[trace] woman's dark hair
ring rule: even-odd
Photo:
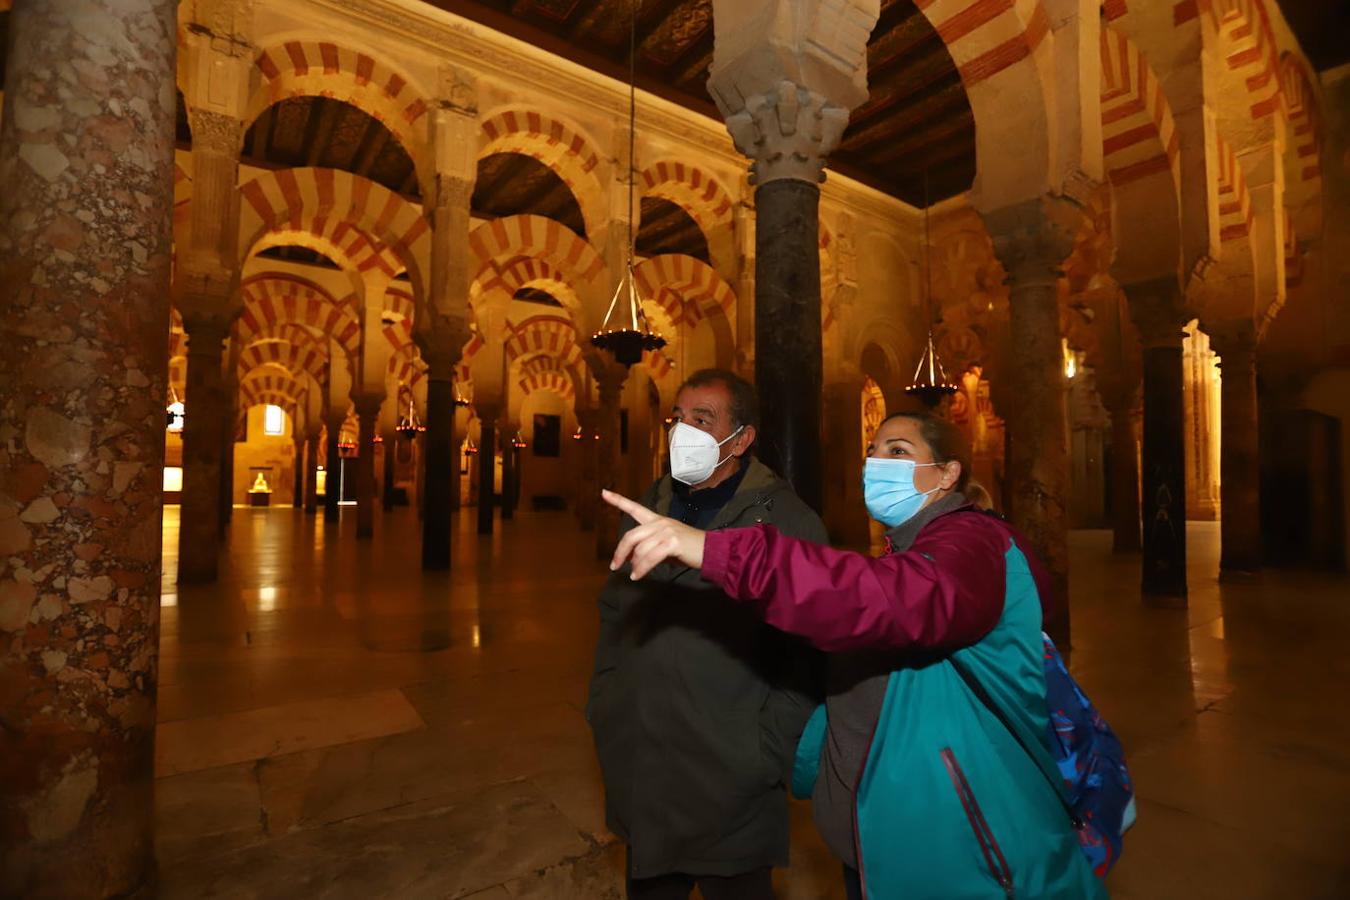
[[[956,461],[961,464],[961,472],[954,487],[956,491],[965,493],[971,481],[972,457],[970,445],[961,429],[950,421],[926,412],[900,412],[888,416],[881,424],[900,418],[908,419],[916,423],[923,440],[931,452],[934,462],[945,463]]]

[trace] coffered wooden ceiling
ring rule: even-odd
[[[969,189],[975,172],[974,120],[957,70],[941,39],[911,0],[882,0],[880,17],[868,45],[870,99],[854,113],[840,148],[832,156],[831,167],[915,205],[923,205],[925,172],[928,176],[931,203]],[[613,77],[627,80],[628,19],[634,0],[425,0],[431,4],[512,35]],[[637,78],[640,88],[721,120],[705,87],[713,55],[712,0],[639,0],[637,15]]]

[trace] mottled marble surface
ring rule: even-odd
[[[522,514],[479,548],[471,509],[456,517],[455,569],[450,575],[421,576],[414,519],[405,509],[377,518],[375,541],[358,544],[348,518],[334,529],[290,509],[236,510],[219,586],[165,590],[160,729],[236,727],[231,743],[260,748],[279,740],[278,752],[158,779],[158,843],[163,897],[608,898],[621,897],[623,850],[604,829],[601,788],[582,707],[595,633],[594,594],[605,573],[593,559],[593,539],[566,514]],[[1125,740],[1141,797],[1141,817],[1110,886],[1116,899],[1338,898],[1349,895],[1350,722],[1334,713],[1350,680],[1343,649],[1350,620],[1350,580],[1321,575],[1270,573],[1253,585],[1217,585],[1217,526],[1191,526],[1192,602],[1187,610],[1157,609],[1138,602],[1138,559],[1112,557],[1106,531],[1072,535],[1077,674]],[[371,719],[405,721],[404,703],[423,724],[387,733],[293,748],[284,743],[295,725],[267,710],[340,708],[343,702],[371,704]],[[782,898],[843,900],[837,865],[814,834],[807,805],[793,805],[793,866],[775,874]]]

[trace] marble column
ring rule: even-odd
[[[0,432],[0,610],[0,896],[75,900],[148,893],[153,879],[153,791],[167,365],[165,339],[169,313],[177,3],[166,0],[28,0],[10,11],[3,114],[0,118]]]
[[[394,430],[384,430],[383,435],[383,441],[382,506],[383,510],[387,512],[394,508],[398,442],[400,438]]]
[[[576,449],[580,462],[581,481],[577,502],[577,513],[583,531],[596,530],[597,520],[599,488],[597,479],[598,467],[597,440],[599,417],[599,411],[592,409],[578,409],[576,414],[580,431],[580,440],[575,441]]]
[[[477,530],[480,535],[489,535],[493,534],[495,497],[495,473],[497,438],[495,425],[496,419],[496,410],[480,407],[478,411],[480,418],[480,438],[477,457],[479,477],[479,490],[477,516]]]
[[[612,556],[617,539],[619,515],[615,508],[599,500],[600,489],[613,490],[618,489],[621,414],[620,399],[627,374],[627,367],[607,362],[597,367],[595,374],[599,403],[595,424],[595,435],[599,440],[593,450],[596,478],[591,493],[595,511],[596,547],[597,558],[604,560]]]
[[[426,430],[423,434],[423,495],[422,566],[427,571],[447,570],[451,563],[451,543],[452,513],[458,506],[458,470],[460,463],[460,448],[456,438],[455,417],[454,358],[450,355],[429,355],[424,351],[423,356],[428,362]]]
[[[297,435],[294,440],[293,509],[303,509],[305,496],[305,450],[306,444],[304,438]]]
[[[1033,550],[1050,572],[1056,594],[1053,617],[1045,623],[1046,631],[1062,645],[1069,639],[1067,512],[1070,483],[1070,461],[1065,381],[1058,299],[1059,268],[1071,250],[1082,217],[1078,206],[1064,199],[1040,198],[984,215],[997,255],[1007,274],[1009,296],[1010,363],[1007,374],[1008,387],[1016,399],[1007,411],[1006,426],[1011,438],[1006,466],[1010,518],[1028,538]]]
[[[241,431],[245,424],[241,415],[246,416],[248,410],[239,410],[239,384],[237,374],[237,346],[230,340],[230,350],[224,354],[225,364],[224,370],[225,374],[223,391],[226,410],[223,418],[224,426],[221,430],[222,441],[219,472],[220,502],[218,506],[218,536],[221,541],[226,540],[228,528],[231,522],[234,503],[234,469],[236,444],[242,436]]]
[[[865,449],[862,443],[862,394],[864,375],[854,367],[847,367],[834,375],[824,391],[827,433],[832,437],[825,449],[824,485],[825,489],[823,517],[833,543],[854,549],[866,550],[870,543],[869,519],[862,498],[862,468]]]
[[[805,502],[818,511],[822,508],[821,476],[822,454],[821,440],[822,354],[818,205],[819,185],[784,177],[759,185],[756,190],[755,378],[761,401],[763,427],[759,431],[759,453],[768,466],[787,479]]]
[[[357,499],[357,538],[366,539],[373,537],[376,494],[375,436],[379,413],[384,398],[378,395],[361,395],[354,399],[358,418]]]
[[[1142,517],[1143,543],[1142,590],[1146,596],[1184,602],[1187,595],[1186,542],[1183,340],[1187,317],[1181,310],[1181,292],[1175,278],[1165,278],[1123,286],[1143,345],[1143,378]]]
[[[325,522],[335,524],[339,521],[343,464],[339,448],[341,430],[344,420],[340,415],[329,416],[327,424],[326,475],[324,518]]]
[[[1221,396],[1220,429],[1221,556],[1220,567],[1222,575],[1254,574],[1260,570],[1262,562],[1260,483],[1259,422],[1256,380],[1256,335],[1253,327],[1249,324],[1217,328],[1211,340],[1220,356]]]
[[[517,452],[512,443],[515,430],[509,420],[503,419],[499,424],[498,430],[501,437],[503,468],[502,484],[501,517],[505,522],[514,519],[514,493],[517,474]]]
[[[1113,541],[1113,551],[1119,553],[1134,553],[1141,550],[1138,453],[1134,423],[1134,405],[1131,399],[1125,401],[1106,403],[1111,419],[1112,482],[1111,487]]]
[[[221,509],[225,499],[223,485],[226,444],[232,443],[234,423],[230,416],[222,367],[222,349],[230,324],[218,316],[188,314],[183,317],[188,339],[184,427],[182,432],[183,450],[183,487],[180,516],[178,582],[183,583],[215,582],[218,574],[221,528]]]
[[[313,429],[307,436],[306,443],[304,502],[304,511],[308,516],[317,513],[317,481],[320,433]]]

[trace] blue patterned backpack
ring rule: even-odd
[[[1097,876],[1103,879],[1122,853],[1124,832],[1133,825],[1136,815],[1134,793],[1120,741],[1067,670],[1065,663],[1049,636],[1044,634],[1044,666],[1049,724],[1045,744],[1058,767],[1058,773],[1047,772],[1041,765],[1042,756],[1033,753],[972,673],[954,658],[950,659],[955,669],[979,700],[1000,720],[1020,746],[1026,751],[1055,789],[1079,837],[1081,847]]]

